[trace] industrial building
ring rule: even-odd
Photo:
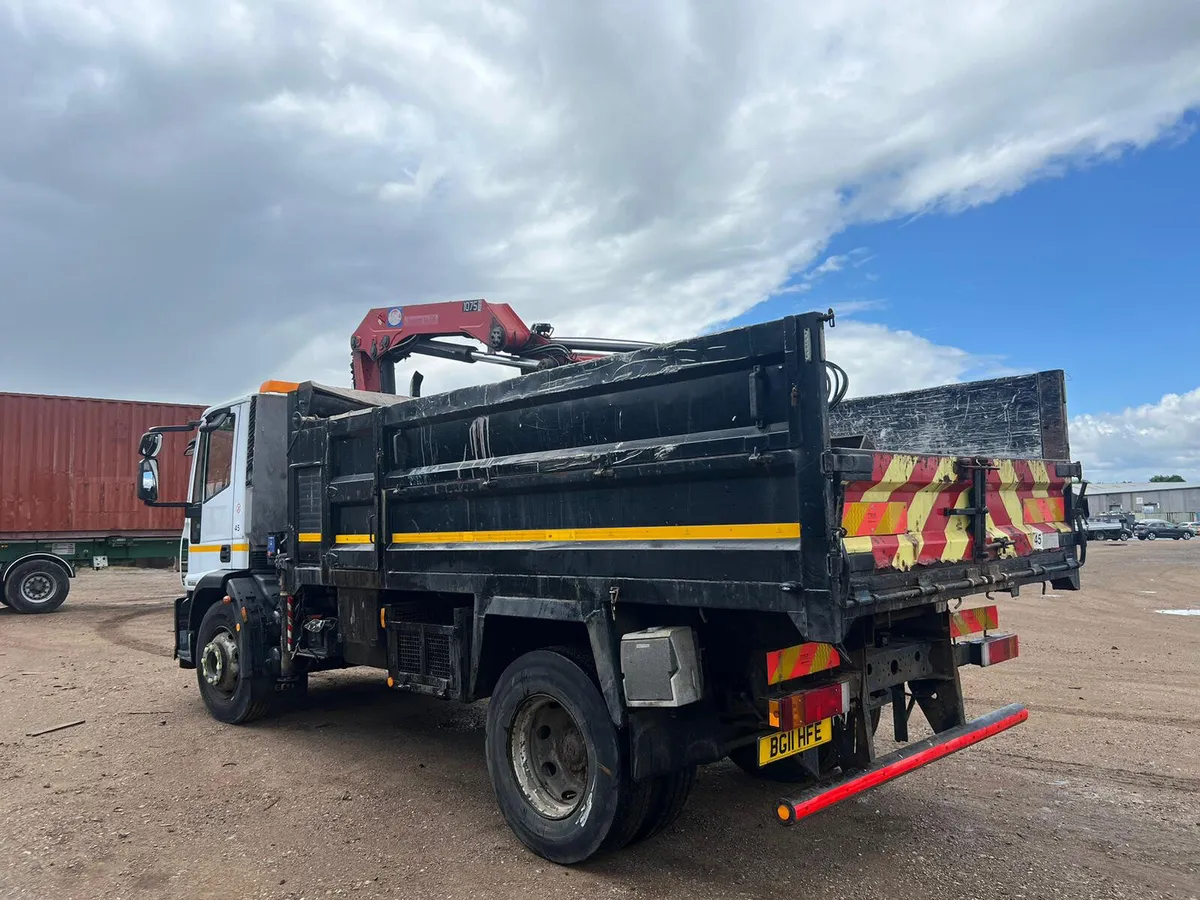
[[[1122,511],[1131,513],[1138,518],[1155,518],[1175,522],[1200,520],[1200,484],[1177,482],[1148,483],[1089,484],[1087,490],[1091,515]]]

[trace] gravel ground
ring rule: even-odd
[[[1021,699],[1032,709],[1028,724],[785,830],[771,818],[776,788],[751,780],[727,763],[702,769],[692,800],[676,825],[650,842],[579,868],[559,868],[532,855],[515,840],[496,811],[483,760],[482,711],[386,690],[379,673],[360,670],[315,677],[308,705],[246,728],[220,726],[203,711],[192,674],[170,661],[172,574],[138,569],[80,573],[67,604],[54,615],[28,618],[0,608],[0,898],[419,898],[634,897],[759,898],[774,894],[817,898],[1200,898],[1200,618],[1162,615],[1158,608],[1200,608],[1200,541],[1091,547],[1083,592],[1000,599],[1001,624],[1021,633],[1022,657],[989,670],[964,670],[971,714]],[[36,738],[26,732],[79,719],[85,724]]]

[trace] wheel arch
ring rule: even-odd
[[[199,580],[188,596],[176,603],[177,654],[182,668],[194,668],[200,624],[210,608],[228,595],[241,607],[245,606],[254,616],[256,624],[263,629],[269,626],[279,597],[279,583],[276,576],[253,573],[247,570],[210,572]],[[185,634],[187,643],[186,656],[181,650]]]
[[[517,658],[530,651],[564,645],[577,645],[588,650],[595,667],[602,695],[614,723],[622,727],[626,722],[626,711],[622,700],[618,639],[612,622],[599,604],[582,601],[521,597],[477,598],[471,647],[470,698],[480,699],[491,694],[504,670]]]
[[[9,572],[16,567],[26,562],[38,560],[44,560],[58,565],[65,570],[68,577],[72,578],[76,577],[76,570],[69,561],[55,554],[45,551],[36,551],[18,557],[9,563],[0,567],[0,586],[1,588]]]

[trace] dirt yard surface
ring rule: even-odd
[[[645,897],[716,898],[1200,898],[1200,616],[1170,616],[1155,610],[1200,608],[1200,541],[1091,546],[1083,591],[1000,599],[1001,625],[1021,633],[1021,658],[987,670],[964,670],[972,715],[1020,699],[1032,710],[1027,724],[785,830],[771,818],[778,788],[749,779],[728,763],[703,768],[691,802],[676,825],[650,842],[581,867],[560,868],[531,855],[511,835],[496,809],[485,770],[481,710],[388,691],[379,673],[361,670],[315,677],[308,706],[247,727],[222,726],[206,716],[192,674],[170,660],[173,574],[149,571],[82,572],[61,612],[38,618],[0,609],[0,898],[49,898],[485,898]],[[36,737],[26,733],[81,719],[85,724]]]

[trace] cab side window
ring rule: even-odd
[[[208,434],[208,446],[205,484],[203,500],[206,502],[230,486],[232,479],[234,440],[234,420],[232,415],[227,415],[219,427]]]
[[[234,444],[234,417],[227,413],[215,428],[201,434],[197,447],[193,486],[191,494],[193,502],[206,503],[230,486],[232,479]]]

